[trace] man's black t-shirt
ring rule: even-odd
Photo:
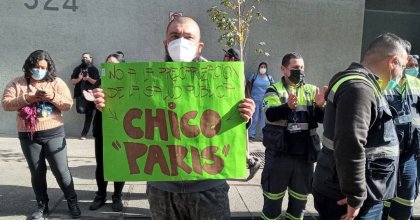
[[[99,72],[97,68],[95,66],[91,65],[90,66],[86,68],[82,68],[82,66],[80,65],[74,69],[72,75],[71,74],[71,79],[77,79],[82,71],[83,69],[84,73],[87,69],[87,72],[91,78],[95,80],[99,80],[100,78]],[[96,88],[96,86],[88,81],[81,80],[80,82],[75,85],[74,90],[74,97],[78,97],[83,95],[82,90],[88,90]]]

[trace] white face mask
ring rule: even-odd
[[[191,62],[196,56],[197,48],[195,44],[191,41],[183,38],[179,38],[170,42],[168,45],[168,52],[173,61],[178,62]]]
[[[260,72],[261,74],[265,74],[267,70],[266,68],[260,68]]]

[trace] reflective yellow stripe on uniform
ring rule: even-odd
[[[415,200],[413,199],[414,200],[409,200],[398,197],[396,197],[392,200],[400,204],[405,206],[412,207],[414,206]]]
[[[288,187],[289,195],[296,199],[304,201],[307,201],[307,196],[309,195],[305,194],[300,194],[296,192],[295,192],[289,188]]]
[[[264,191],[263,190],[263,195],[267,198],[271,200],[276,200],[280,199],[284,197],[286,191],[279,193],[272,193]]]
[[[384,207],[390,208],[389,207],[391,206],[391,202],[387,201],[382,202],[384,203]]]
[[[281,215],[278,216],[274,218],[269,218],[263,213],[261,213],[261,218],[264,220],[280,220],[281,219]]]
[[[376,98],[381,96],[381,93],[371,81],[364,77],[359,75],[349,75],[351,76],[346,76],[337,81],[333,86],[326,99],[332,103],[334,102],[334,97],[337,90],[340,85],[346,81],[355,79],[359,79],[364,81],[366,82],[374,89]]]
[[[297,220],[302,220],[303,218],[303,216],[299,217],[296,217],[289,213],[287,211],[285,215],[286,219]]]
[[[264,94],[263,105],[264,113],[269,107],[281,105],[282,104],[280,100],[280,98],[278,92],[268,92]],[[276,87],[273,85],[268,88],[271,88],[276,91],[277,91]],[[288,96],[287,92],[283,95],[287,95]]]

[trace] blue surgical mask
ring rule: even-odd
[[[386,88],[384,89],[387,90],[391,90],[395,88],[398,84],[396,81],[397,80],[390,80],[388,83]]]
[[[388,82],[387,87],[386,86],[385,90],[392,90],[397,86],[400,81],[402,77],[403,76],[397,76],[396,78],[392,79]]]
[[[44,79],[47,73],[47,70],[43,70],[38,68],[33,68],[32,71],[32,78],[35,80],[40,80]]]
[[[406,68],[404,71],[405,74],[415,77],[417,77],[417,76],[419,73],[419,69],[418,67],[416,68]]]

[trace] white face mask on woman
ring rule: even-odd
[[[183,38],[178,38],[178,39],[171,41],[168,45],[168,52],[173,61],[178,62],[190,62],[196,57],[197,49],[196,45],[191,41]]]
[[[267,70],[266,68],[260,68],[260,70],[259,70],[261,74],[265,74]]]

